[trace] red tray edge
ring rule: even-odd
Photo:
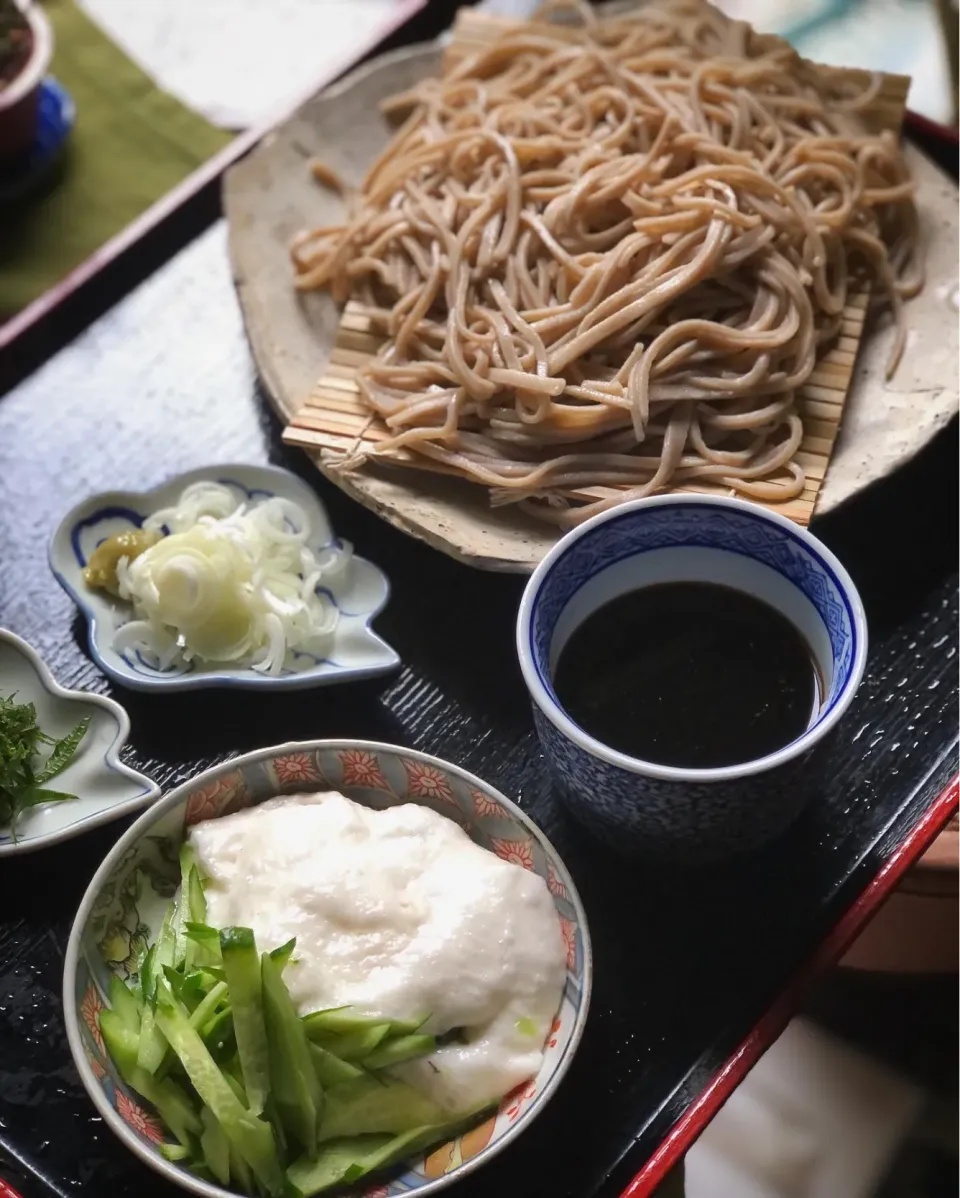
[[[910,867],[920,858],[960,805],[960,775],[956,775],[887,860],[876,875],[843,914],[811,956],[798,970],[761,1018],[661,1142],[658,1148],[620,1194],[620,1198],[648,1198],[703,1131],[723,1104],[757,1061],[786,1027],[812,983],[839,959]]]

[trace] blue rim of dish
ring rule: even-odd
[[[841,582],[835,570],[817,549],[816,545],[797,535],[791,527],[769,519],[767,514],[759,514],[738,506],[738,514],[767,528],[778,527],[810,556],[831,580],[842,603],[849,622],[851,644],[850,667],[847,678],[813,724],[797,738],[777,752],[787,751],[817,732],[838,705],[848,703],[851,680],[857,679],[857,665],[860,646],[857,630],[856,614],[849,598],[847,586]],[[538,615],[546,581],[563,561],[566,554],[560,554],[542,576],[531,606],[526,633],[529,656],[539,682],[557,710],[574,724],[557,697],[549,671],[544,669],[535,642]],[[652,546],[646,549],[629,549],[605,562],[603,569],[609,568],[624,560],[658,550],[662,546]],[[603,530],[636,516],[636,510],[618,512],[597,524],[597,530]],[[685,498],[685,507],[716,511],[716,505]],[[718,548],[715,544],[711,545],[689,540],[676,548]],[[721,551],[756,560],[748,553],[726,546]],[[687,776],[708,775],[714,772],[709,770],[685,771]],[[635,763],[649,770],[651,763],[634,759]],[[594,741],[586,731],[575,725],[587,740]],[[756,765],[767,760],[763,758],[751,764]],[[584,584],[594,578],[595,574],[584,580]]]
[[[40,181],[47,169],[53,165],[65,145],[76,119],[76,107],[69,93],[53,76],[46,76],[40,84],[35,139],[26,154],[0,172],[0,203],[11,202],[21,198],[30,188]]]
[[[371,625],[389,601],[391,593],[390,580],[382,569],[356,553],[352,559],[375,570],[383,582],[384,594],[379,604],[366,614],[346,612],[329,596],[343,616],[363,619],[364,628],[390,656],[390,660],[373,666],[353,667],[325,658],[313,658],[314,666],[300,671],[288,670],[278,676],[260,675],[251,670],[232,674],[215,671],[194,673],[194,665],[179,673],[141,675],[124,655],[120,658],[133,674],[122,672],[104,658],[99,648],[97,615],[57,566],[54,557],[54,547],[65,524],[70,524],[70,549],[79,567],[86,565],[86,558],[76,540],[76,528],[89,526],[106,513],[123,517],[139,528],[145,516],[120,500],[146,500],[178,479],[196,481],[206,476],[208,471],[200,468],[167,479],[146,491],[107,492],[92,496],[71,508],[57,526],[48,544],[48,561],[52,574],[85,619],[90,655],[104,674],[128,689],[142,692],[199,690],[215,687],[252,690],[298,690],[350,681],[361,681],[391,673],[403,663],[398,653]],[[281,467],[232,463],[214,468],[221,473],[213,481],[239,489],[249,497],[259,494],[272,497],[276,492],[248,486],[229,474],[233,470],[254,470],[285,477],[304,490],[327,518],[322,502],[297,475]],[[91,509],[79,520],[74,514],[89,507],[97,499],[104,499],[103,507]],[[312,669],[325,665],[333,667],[329,674],[315,674]],[[339,542],[336,536],[322,548]]]
[[[851,663],[855,662],[858,644],[854,614],[843,587],[828,564],[808,546],[804,545],[822,570],[830,577],[842,602],[850,623],[851,651]],[[541,682],[554,701],[559,704],[550,674],[542,668],[534,642],[534,632],[540,604],[540,591],[531,613],[529,641],[531,656]],[[639,557],[651,552],[657,552],[662,547],[655,546],[645,549],[628,550],[604,563],[604,570],[628,558]],[[845,682],[820,714],[817,722],[825,718],[841,698],[846,688]],[[717,549],[716,545],[711,543],[689,540],[676,548],[694,548]],[[752,561],[758,560],[750,554],[736,548],[724,547],[719,551],[737,555]],[[584,581],[589,582],[596,574]]]

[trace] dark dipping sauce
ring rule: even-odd
[[[726,586],[698,581],[656,584],[627,592],[594,611],[573,633],[561,652],[554,674],[554,688],[562,708],[587,734],[630,757],[665,766],[701,769],[743,764],[783,748],[807,730],[820,703],[821,682],[811,649],[798,629],[774,608],[744,592]]]

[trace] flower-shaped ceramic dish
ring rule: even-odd
[[[32,851],[64,840],[143,807],[159,796],[160,788],[152,780],[120,762],[119,753],[129,733],[129,720],[121,705],[104,696],[65,689],[59,685],[33,648],[13,633],[0,629],[0,694],[6,698],[15,693],[18,701],[34,703],[40,728],[57,738],[69,732],[79,721],[89,716],[91,723],[75,757],[52,784],[57,789],[77,796],[76,800],[48,803],[24,813],[18,822],[15,841],[9,827],[0,826],[0,856]]]
[[[297,502],[309,514],[311,533],[307,543],[317,551],[336,542],[325,511],[314,490],[294,475],[280,468],[245,465],[224,465],[203,468],[179,475],[148,492],[114,492],[95,495],[72,509],[58,526],[50,545],[50,562],[53,573],[87,619],[91,654],[103,671],[117,682],[134,690],[175,691],[216,686],[259,689],[300,689],[380,675],[399,666],[399,656],[371,629],[371,622],[388,600],[389,584],[381,569],[355,555],[348,569],[326,586],[317,587],[332,600],[340,614],[329,658],[299,653],[306,665],[271,678],[248,667],[194,661],[189,666],[157,671],[135,651],[117,652],[112,646],[115,631],[130,618],[130,608],[105,592],[88,588],[81,574],[93,550],[110,535],[140,527],[147,515],[173,504],[186,487],[199,481],[214,481],[228,486],[246,500],[278,496]]]
[[[158,1148],[165,1135],[155,1116],[135,1093],[125,1087],[105,1053],[98,1022],[112,973],[127,979],[137,968],[138,953],[154,938],[179,879],[178,850],[188,827],[201,820],[220,817],[279,794],[333,789],[376,809],[409,802],[427,806],[458,823],[478,844],[541,875],[552,893],[567,950],[567,973],[561,1005],[546,1044],[540,1074],[501,1100],[496,1114],[455,1141],[401,1167],[401,1173],[350,1192],[357,1198],[388,1198],[416,1193],[421,1198],[437,1193],[499,1152],[544,1108],[573,1058],[586,1021],[591,984],[591,949],[583,907],[565,867],[548,841],[519,808],[490,786],[461,769],[424,754],[387,745],[360,741],[314,741],[288,744],[247,754],[206,771],[163,798],[121,837],[95,875],[81,903],[67,947],[64,982],[64,1013],[70,1047],[83,1083],[108,1126],[134,1153],[173,1183],[205,1198],[227,1198],[230,1192],[166,1161]]]

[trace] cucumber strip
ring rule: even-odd
[[[361,1015],[348,1005],[314,1012],[306,1016],[304,1020],[310,1028],[318,1032],[342,1034],[360,1032],[387,1022],[390,1036],[397,1036],[415,1033],[422,1027],[426,1019],[415,1021],[384,1020],[378,1017]]]
[[[228,998],[228,983],[224,981],[215,984],[206,995],[189,1017],[191,1026],[197,1029],[203,1028],[214,1016],[217,1008],[225,998]]]
[[[363,1059],[361,1063],[366,1070],[377,1070],[397,1065],[434,1051],[436,1047],[436,1037],[426,1034],[412,1034],[388,1040]]]
[[[212,942],[219,942],[219,931],[203,921],[186,920],[185,925],[186,934],[200,944],[208,940]]]
[[[205,996],[217,983],[226,981],[225,975],[221,967],[203,966],[193,969],[185,975],[186,980],[192,984],[196,984],[201,994]]]
[[[476,1118],[472,1117],[468,1120],[449,1121],[439,1124],[428,1125],[401,1133],[391,1138],[390,1142],[366,1154],[362,1162],[357,1162],[361,1169],[352,1169],[345,1180],[352,1182],[367,1174],[422,1152],[427,1147],[444,1142],[458,1134]]]
[[[259,1114],[264,1110],[269,1090],[270,1078],[270,1064],[263,1010],[261,964],[252,930],[244,928],[225,928],[220,932],[220,944],[223,966],[229,988],[233,1015],[233,1024],[245,1086],[252,1113]]]
[[[144,1008],[141,1024],[137,1057],[137,1066],[149,1074],[155,1074],[162,1064],[166,1054],[167,1042],[157,1026],[154,1007],[148,1003]]]
[[[201,1124],[186,1092],[170,1079],[159,1080],[137,1065],[137,1037],[115,1012],[105,1008],[100,1014],[100,1026],[105,1046],[123,1081],[154,1106],[165,1124],[185,1147],[190,1147],[193,1135],[200,1134]]]
[[[156,957],[156,947],[154,943],[146,952],[140,965],[139,982],[141,994],[145,1002],[152,1002],[155,993],[156,981],[155,963]]]
[[[376,1049],[388,1034],[391,1025],[387,1022],[371,1025],[363,1030],[338,1034],[331,1034],[310,1023],[311,1015],[302,1022],[307,1035],[311,1040],[332,1052],[343,1060],[351,1061],[365,1058]]]
[[[131,991],[119,977],[111,975],[108,995],[111,1008],[128,1028],[139,1035],[142,1015],[143,1005],[142,998]]]
[[[200,968],[221,967],[221,961],[219,943],[219,932],[204,923],[187,920],[184,925],[186,936],[193,946],[190,953],[191,965]]]
[[[190,923],[206,925],[207,916],[207,905],[201,875],[195,864],[189,876],[188,889],[188,902],[187,906]]]
[[[163,965],[175,965],[175,950],[176,938],[175,923],[178,905],[175,903],[168,907],[161,925],[154,948],[154,957],[153,970],[155,978],[158,982]]]
[[[317,1044],[311,1042],[309,1046],[311,1056],[319,1081],[323,1087],[334,1086],[363,1076],[363,1070],[352,1064],[343,1060],[328,1050]]]
[[[175,906],[171,905],[167,909],[149,961],[148,989],[144,984],[144,993],[148,1001],[141,1020],[141,1031],[137,1062],[138,1066],[150,1073],[156,1073],[162,1064],[166,1051],[166,1042],[156,1025],[155,1014],[152,1008],[158,987],[163,977],[163,967],[173,965],[175,941],[174,924]]]
[[[316,1161],[300,1158],[287,1169],[287,1177],[298,1198],[308,1198],[336,1184],[353,1182],[375,1171],[418,1154],[431,1146],[453,1138],[475,1122],[478,1113],[460,1119],[416,1127],[396,1135],[359,1135],[339,1138],[324,1144]]]
[[[159,985],[157,999],[157,1022],[183,1066],[201,1101],[210,1109],[228,1139],[250,1166],[257,1178],[272,1198],[283,1195],[284,1183],[272,1130],[269,1125],[249,1112],[238,1098],[209,1053],[200,1037],[165,985]]]
[[[239,1154],[233,1145],[229,1145],[229,1165],[231,1178],[235,1186],[245,1194],[250,1195],[254,1194],[254,1179],[251,1171],[245,1160]]]
[[[315,1156],[317,1147],[318,1122],[323,1092],[310,1058],[308,1041],[304,1027],[282,979],[281,968],[272,954],[264,953],[261,960],[262,1002],[269,1056],[271,1092],[279,1117],[289,1137],[295,1138],[308,1156]]]
[[[174,942],[173,964],[178,967],[186,964],[188,944],[185,925],[190,918],[189,901],[190,878],[194,870],[194,856],[192,847],[185,842],[180,849],[179,856],[181,875],[180,887],[175,901],[173,922]]]
[[[446,1112],[430,1099],[404,1082],[388,1077],[378,1078],[367,1076],[331,1088],[326,1091],[324,1117],[320,1130],[320,1141],[351,1135],[374,1133],[396,1134],[420,1127],[443,1123]]]
[[[193,1010],[204,997],[205,991],[201,976],[197,971],[186,976],[170,965],[163,965],[162,973],[177,999],[189,1010]]]
[[[230,1180],[230,1145],[217,1120],[208,1107],[204,1106],[201,1111],[201,1120],[203,1127],[200,1139],[200,1144],[205,1163],[216,1179],[223,1185],[228,1185]]]
[[[278,967],[281,972],[286,966],[290,960],[291,956],[296,944],[296,938],[293,938],[284,944],[272,950],[269,954],[270,958]]]
[[[324,1145],[316,1161],[302,1156],[287,1169],[287,1178],[298,1198],[307,1198],[344,1181],[354,1168],[368,1157],[390,1145],[394,1136],[363,1136],[344,1137]]]
[[[224,1076],[239,1101],[247,1108],[247,1096],[241,1080],[232,1074],[224,1071]]]
[[[158,1150],[163,1158],[172,1163],[180,1163],[188,1159],[191,1154],[189,1149],[181,1144],[177,1144],[165,1142],[158,1145]]]
[[[200,1029],[201,1037],[212,1055],[219,1058],[234,1038],[234,1028],[233,1011],[229,1007],[219,1012]]]

